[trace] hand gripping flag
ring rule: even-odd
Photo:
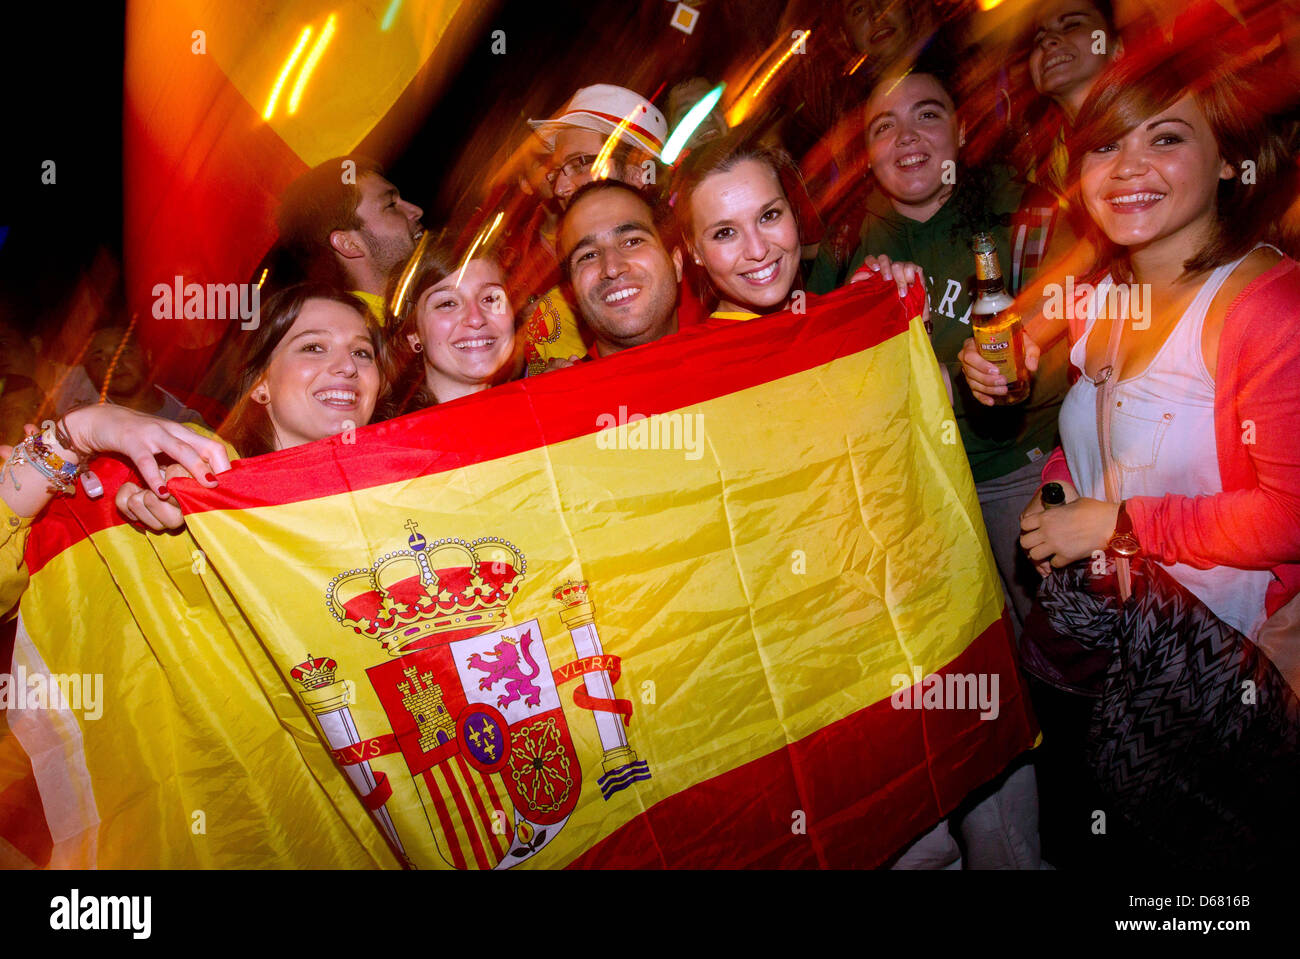
[[[514,384],[322,442],[238,462],[214,490],[175,483],[203,569],[178,569],[148,537],[75,500],[76,528],[56,513],[37,526],[28,552],[34,578],[22,608],[32,648],[53,668],[105,674],[104,719],[80,722],[79,756],[104,835],[140,829],[141,808],[234,784],[241,793],[222,809],[252,836],[290,837],[257,850],[276,865],[315,863],[337,845],[339,863],[465,868],[596,866],[874,866],[883,863],[1031,745],[1035,731],[1015,667],[993,560],[936,362],[915,312],[887,283],[869,281],[810,302],[807,316],[782,314],[719,330],[694,329],[647,347]],[[77,579],[98,562],[117,580],[130,622],[155,657],[127,656],[117,633],[93,642],[68,637],[101,601]],[[210,816],[205,837],[172,837],[218,863],[243,861]],[[175,577],[127,586],[122,578],[161,565]],[[149,865],[155,846],[115,853]]]

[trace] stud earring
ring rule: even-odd
[[[417,341],[412,348],[415,353],[421,353],[424,348],[422,342]]]

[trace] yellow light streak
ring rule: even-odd
[[[460,286],[463,278],[464,272],[478,247],[485,242],[490,235],[498,228],[503,218],[503,211],[499,211],[488,228],[480,232],[466,254],[457,278],[456,287]]]
[[[406,295],[425,250],[431,241],[432,232],[426,229],[422,235],[415,249],[409,258],[403,271],[397,288],[390,304],[390,312],[400,321]]]
[[[757,99],[775,74],[781,69],[798,48],[806,44],[807,39],[811,36],[812,29],[805,31],[796,39],[792,43],[790,47],[777,62],[767,73],[751,95],[751,99]]]
[[[270,94],[263,115],[264,120],[270,121],[283,87],[289,75],[302,53],[313,31],[312,26],[308,25],[303,30],[291,54],[283,66]]]
[[[288,113],[292,115],[296,113],[306,84],[324,53],[336,30],[336,15],[331,12],[322,31],[302,67],[290,96],[288,107]]]
[[[813,31],[811,28],[801,32],[784,53],[747,95],[742,95],[727,113],[726,118],[729,126],[733,127],[739,125],[754,107],[765,88],[776,74],[800,48],[805,46]]]
[[[592,176],[594,180],[604,179],[609,176],[610,157],[614,148],[624,132],[630,124],[634,116],[641,112],[641,106],[633,107],[633,111],[623,118],[606,140],[597,155],[592,167]]]

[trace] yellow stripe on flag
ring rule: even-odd
[[[25,628],[36,637],[48,674],[88,676],[103,684],[98,717],[88,709],[74,710],[83,742],[68,744],[62,765],[87,768],[93,785],[93,808],[88,815],[98,834],[68,866],[79,868],[159,867],[164,868],[362,867],[395,862],[318,740],[310,722],[244,624],[240,612],[216,580],[212,598],[192,570],[194,542],[187,536],[149,536],[121,525],[77,543],[35,575],[21,605]],[[70,620],[69,597],[87,599]],[[46,808],[64,803],[69,797],[47,797]]]

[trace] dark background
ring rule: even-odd
[[[67,293],[102,244],[120,259],[122,230],[122,91],[124,6],[98,2],[69,8],[46,4],[8,6],[0,23],[0,87],[3,92],[3,131],[0,149],[0,231],[9,229],[0,248],[0,308],[8,306],[16,321],[29,327]],[[42,164],[46,159],[56,162],[56,184],[41,184]]]
[[[597,82],[617,83],[651,96],[666,113],[667,87],[697,73],[713,78],[747,51],[762,51],[794,19],[807,18],[807,10],[838,7],[838,0],[791,4],[776,0],[705,0],[696,30],[690,36],[668,26],[674,4],[665,0],[620,0],[613,2],[503,0],[494,4],[477,37],[462,51],[445,51],[460,64],[408,144],[390,144],[385,157],[391,177],[406,195],[426,209],[425,223],[437,224],[482,183],[526,131],[524,120],[553,115],[577,87]],[[0,28],[0,78],[3,82],[3,145],[0,149],[0,234],[0,313],[32,330],[57,309],[102,247],[120,262],[122,254],[122,97],[125,3],[96,3],[71,7],[38,4],[6,9]],[[506,32],[507,54],[491,53],[491,33],[498,28]],[[41,184],[42,161],[56,161],[56,184]]]

